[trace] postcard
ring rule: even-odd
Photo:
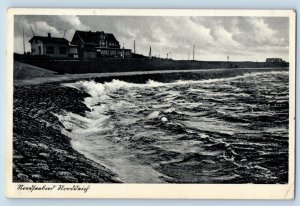
[[[295,162],[295,10],[242,10],[142,9],[33,9],[10,8],[8,12],[7,61],[7,117],[6,196],[12,198],[140,198],[173,199],[294,199]]]

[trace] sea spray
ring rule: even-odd
[[[248,73],[238,76],[205,80],[180,80],[170,83],[166,83],[150,80],[143,84],[127,82],[115,79],[110,82],[98,83],[94,81],[80,81],[62,85],[75,88],[88,93],[90,97],[85,98],[84,102],[91,110],[86,112],[84,116],[78,116],[62,111],[58,116],[64,127],[64,131],[72,140],[75,149],[92,159],[107,166],[115,172],[122,181],[135,183],[172,182],[201,183],[287,183],[288,137],[288,72],[282,71],[262,72]],[[280,101],[276,100],[280,95]]]

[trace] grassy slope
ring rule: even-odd
[[[55,76],[55,72],[45,69],[41,68],[31,65],[23,63],[16,61],[14,61],[14,79],[17,80],[22,80],[35,78],[40,77],[50,77]]]

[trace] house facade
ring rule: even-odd
[[[32,37],[29,41],[31,45],[31,55],[36,56],[42,56],[59,57],[63,58],[64,57],[68,57],[69,55],[69,41],[64,38],[62,38],[52,37],[50,33],[49,32],[47,37],[41,36],[36,36]]]
[[[70,56],[76,57],[84,59],[108,58],[131,58],[132,54],[130,49],[121,48],[119,43],[113,34],[109,33],[106,33],[102,31],[93,32],[89,31],[76,31],[70,43]]]

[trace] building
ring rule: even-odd
[[[70,56],[77,58],[87,59],[104,58],[130,58],[132,55],[131,50],[122,48],[117,40],[114,35],[110,33],[106,33],[102,31],[93,32],[89,31],[76,31],[71,41],[69,46]]]
[[[267,57],[266,62],[279,63],[284,63],[285,61],[283,59],[279,58],[268,58]]]
[[[36,56],[41,56],[60,57],[68,57],[69,55],[69,50],[68,45],[69,47],[69,41],[64,38],[50,37],[52,36],[49,32],[47,37],[43,36],[33,36],[29,41],[31,45],[31,55]]]

